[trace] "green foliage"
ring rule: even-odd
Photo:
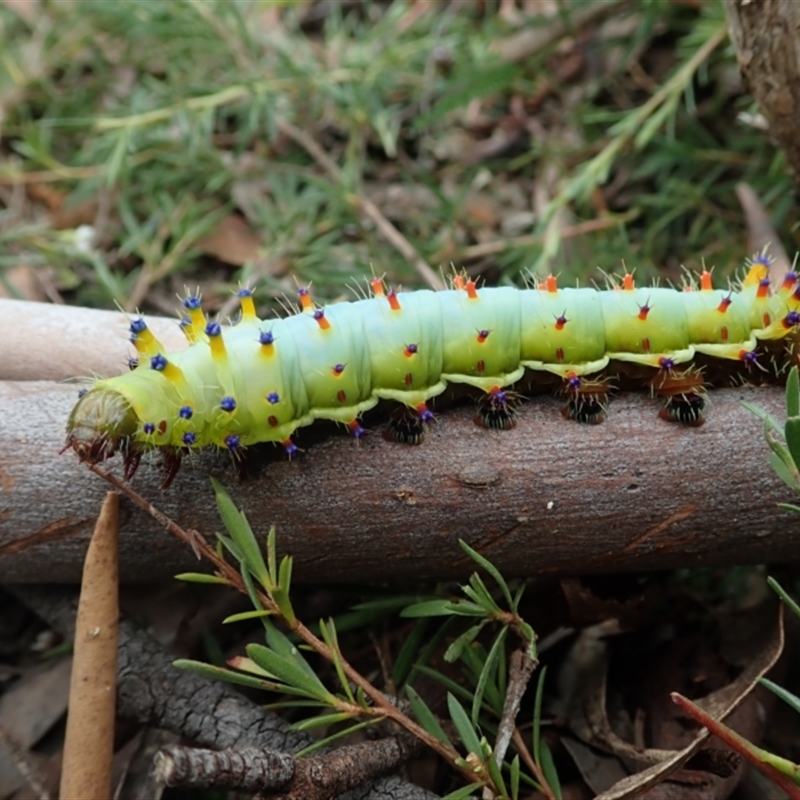
[[[794,493],[800,494],[800,379],[796,365],[791,369],[787,382],[786,393],[787,418],[783,427],[767,412],[751,404],[745,404],[747,408],[763,421],[764,434],[771,451],[769,462],[774,471]],[[779,504],[788,510],[800,511],[800,507],[792,504]]]
[[[798,366],[793,366],[788,377],[785,396],[787,418],[783,427],[768,413],[750,404],[745,405],[763,421],[765,438],[771,450],[770,463],[776,473],[795,493],[800,494],[800,377]],[[789,778],[800,786],[800,765],[794,763],[749,743],[744,743],[751,758],[766,764]],[[760,678],[759,682],[789,705],[796,711],[800,712],[800,698],[767,678]],[[770,577],[767,582],[792,612],[800,618],[800,606],[774,578]],[[800,507],[793,504],[778,504],[782,507],[800,513]]]
[[[411,2],[332,4],[314,25],[304,18],[308,4],[267,4],[254,0],[191,0],[179,3],[99,0],[87,4],[41,3],[32,19],[0,4],[0,93],[4,142],[13,154],[0,168],[0,184],[54,186],[69,206],[90,201],[106,211],[99,244],[81,250],[66,234],[0,205],[0,275],[21,261],[55,269],[55,286],[83,304],[149,303],[151,287],[173,291],[212,275],[221,297],[241,280],[257,279],[273,299],[293,290],[292,275],[313,282],[320,300],[340,297],[344,282],[373,268],[394,283],[420,284],[414,268],[364,216],[360,200],[390,185],[403,199],[388,194],[377,204],[432,267],[467,261],[472,244],[497,243],[499,256],[476,265],[493,269],[492,281],[506,282],[533,265],[586,279],[598,263],[613,270],[616,258],[639,264],[640,278],[654,277],[681,261],[694,265],[704,256],[732,267],[740,262],[746,243],[733,186],[747,180],[765,201],[785,236],[791,236],[792,192],[782,161],[761,131],[737,117],[751,106],[730,83],[736,60],[724,39],[722,3],[678,4],[646,1],[620,8],[610,26],[593,25],[592,41],[599,68],[570,40],[580,3],[558,4],[564,33],[518,62],[502,58],[500,43],[518,30],[489,3],[481,11],[467,4],[431,4],[422,12]],[[201,256],[200,239],[233,209],[243,216],[262,244],[259,258],[220,277]],[[480,158],[473,155],[508,123],[521,127],[518,143]],[[563,235],[563,212],[576,221],[609,220],[603,230],[571,240]],[[468,200],[477,191],[496,206],[500,224],[475,221]],[[336,167],[336,174],[324,169],[309,148],[286,138],[285,122],[303,132]],[[538,199],[535,220],[510,235],[503,228],[506,218],[532,210],[533,187]],[[569,57],[585,59],[579,73],[562,77],[557,66]],[[532,195],[513,208],[504,199],[514,190]],[[553,19],[529,17],[524,26],[553,26]]]
[[[536,766],[533,776],[523,770],[519,751],[496,754],[488,740],[503,726],[515,725],[516,709],[509,718],[505,700],[512,668],[509,653],[512,648],[524,654],[532,672],[536,665],[536,635],[518,612],[525,586],[512,587],[490,561],[462,541],[461,548],[491,580],[487,582],[475,571],[456,597],[389,597],[362,603],[349,613],[365,625],[374,622],[376,612],[416,620],[395,661],[392,677],[405,700],[389,700],[390,707],[409,710],[408,725],[418,724],[429,742],[441,747],[452,765],[471,780],[463,790],[485,784],[492,787],[498,797],[518,799],[521,785],[538,788],[554,799],[560,796],[559,784],[550,753],[540,735],[545,671],[541,671],[537,684],[530,751]],[[235,657],[225,666],[181,659],[175,665],[202,675],[277,694],[281,699],[273,707],[288,708],[301,715],[293,725],[298,730],[322,729],[322,735],[304,754],[387,718],[364,678],[356,676],[341,651],[337,620],[319,620],[319,639],[298,619],[289,597],[292,558],[288,556],[278,559],[275,529],[271,527],[264,546],[220,483],[213,481],[217,504],[227,532],[218,535],[219,551],[238,561],[242,587],[250,596],[255,609],[230,616],[225,623],[259,622],[264,629],[264,641],[249,643],[245,655]],[[445,688],[447,718],[443,720],[412,684],[418,676],[432,677]],[[190,572],[179,577],[187,581],[236,583],[218,563],[219,577]],[[461,674],[443,674],[431,665],[440,658],[460,666]],[[430,630],[435,619],[439,619],[438,630]]]

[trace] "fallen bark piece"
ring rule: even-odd
[[[792,515],[776,506],[795,498],[770,469],[760,421],[742,406],[745,400],[784,417],[782,388],[715,389],[708,420],[702,428],[681,427],[658,420],[656,404],[644,394],[627,393],[613,399],[606,422],[588,427],[562,419],[557,399],[538,396],[522,405],[513,431],[490,431],[472,424],[473,408],[449,408],[438,414],[423,443],[415,448],[382,440],[379,420],[360,444],[334,429],[327,435],[318,424],[304,431],[301,454],[289,461],[275,448],[259,447],[253,474],[241,481],[228,455],[204,454],[182,468],[171,489],[162,493],[157,462],[144,460],[132,486],[183,527],[210,537],[221,528],[208,476],[218,477],[261,536],[275,523],[280,550],[294,555],[296,581],[399,581],[465,577],[474,566],[457,544],[460,537],[488,558],[506,575],[566,574],[794,560],[800,553],[800,531]],[[74,389],[46,382],[0,383],[0,477],[4,506],[0,524],[0,581],[79,581],[84,548],[107,486],[71,453],[62,453],[64,424],[76,396]],[[124,500],[121,504],[120,565],[122,581],[150,581],[200,567],[190,550],[166,534],[157,524]],[[121,464],[107,462],[120,475]]]

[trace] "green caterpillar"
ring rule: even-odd
[[[553,276],[534,288],[480,288],[460,274],[453,277],[451,290],[395,292],[374,278],[370,298],[316,307],[305,288],[298,291],[301,307],[296,315],[268,322],[257,318],[251,291],[240,290],[241,316],[228,330],[205,318],[197,296],[186,297],[183,327],[191,345],[183,351],[168,355],[140,318],[131,321],[131,339],[139,354],[138,365],[126,374],[96,382],[77,402],[67,424],[67,443],[81,458],[94,464],[121,450],[131,477],[143,452],[158,447],[165,456],[165,485],[173,479],[183,454],[213,445],[236,453],[259,442],[281,442],[290,456],[298,452],[291,435],[320,418],[345,423],[356,438],[364,434],[359,417],[382,400],[396,401],[411,411],[392,425],[392,438],[416,443],[432,416],[426,402],[444,391],[448,384],[465,384],[483,392],[478,420],[484,427],[511,428],[516,395],[507,390],[529,371],[531,380],[548,373],[567,398],[564,415],[582,422],[602,421],[610,388],[609,368],[645,373],[645,383],[663,399],[662,418],[698,426],[705,418],[705,382],[697,358],[738,361],[744,370],[758,368],[759,344],[783,339],[800,326],[800,288],[796,272],[790,272],[776,292],[770,286],[767,257],[754,258],[739,291],[713,289],[708,271],[683,291],[666,288],[635,288],[631,274],[608,290],[559,288]]]

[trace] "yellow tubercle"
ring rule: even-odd
[[[202,337],[206,324],[206,316],[201,308],[188,309],[188,317],[190,322],[188,335],[192,341],[198,341]]]
[[[143,320],[139,319],[134,321],[131,325],[131,340],[138,353],[144,357],[151,358],[164,350],[163,346],[146,325]]]
[[[257,319],[256,311],[254,301],[251,294],[244,294],[240,293],[239,298],[240,301],[241,315],[242,320],[253,321]]]

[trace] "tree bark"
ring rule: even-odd
[[[775,505],[795,498],[771,471],[760,422],[741,405],[745,399],[783,417],[783,390],[742,388],[713,391],[709,419],[702,428],[686,428],[657,420],[655,403],[644,393],[629,393],[612,400],[607,421],[594,427],[564,421],[555,398],[534,397],[521,408],[517,428],[503,433],[475,427],[471,409],[453,408],[441,412],[422,446],[410,447],[386,442],[375,431],[359,444],[341,432],[321,437],[318,424],[306,430],[299,443],[307,449],[289,463],[276,448],[268,448],[259,475],[240,482],[228,456],[206,454],[182,469],[171,489],[161,492],[155,464],[143,463],[132,486],[180,524],[209,536],[222,529],[207,476],[219,477],[262,537],[271,523],[277,525],[279,550],[295,555],[297,581],[415,582],[426,578],[462,578],[475,567],[457,545],[460,537],[488,557],[507,575],[566,574],[792,560],[800,554],[800,526],[795,516]],[[69,453],[59,454],[75,389],[47,382],[0,382],[0,582],[78,581],[85,549],[107,486]],[[123,581],[149,581],[201,567],[191,553],[122,497],[119,570]]]
[[[800,4],[793,0],[725,0],[725,8],[731,35],[744,81],[768,123],[770,136],[783,151],[798,190],[800,190],[800,139],[796,133],[800,128]]]

